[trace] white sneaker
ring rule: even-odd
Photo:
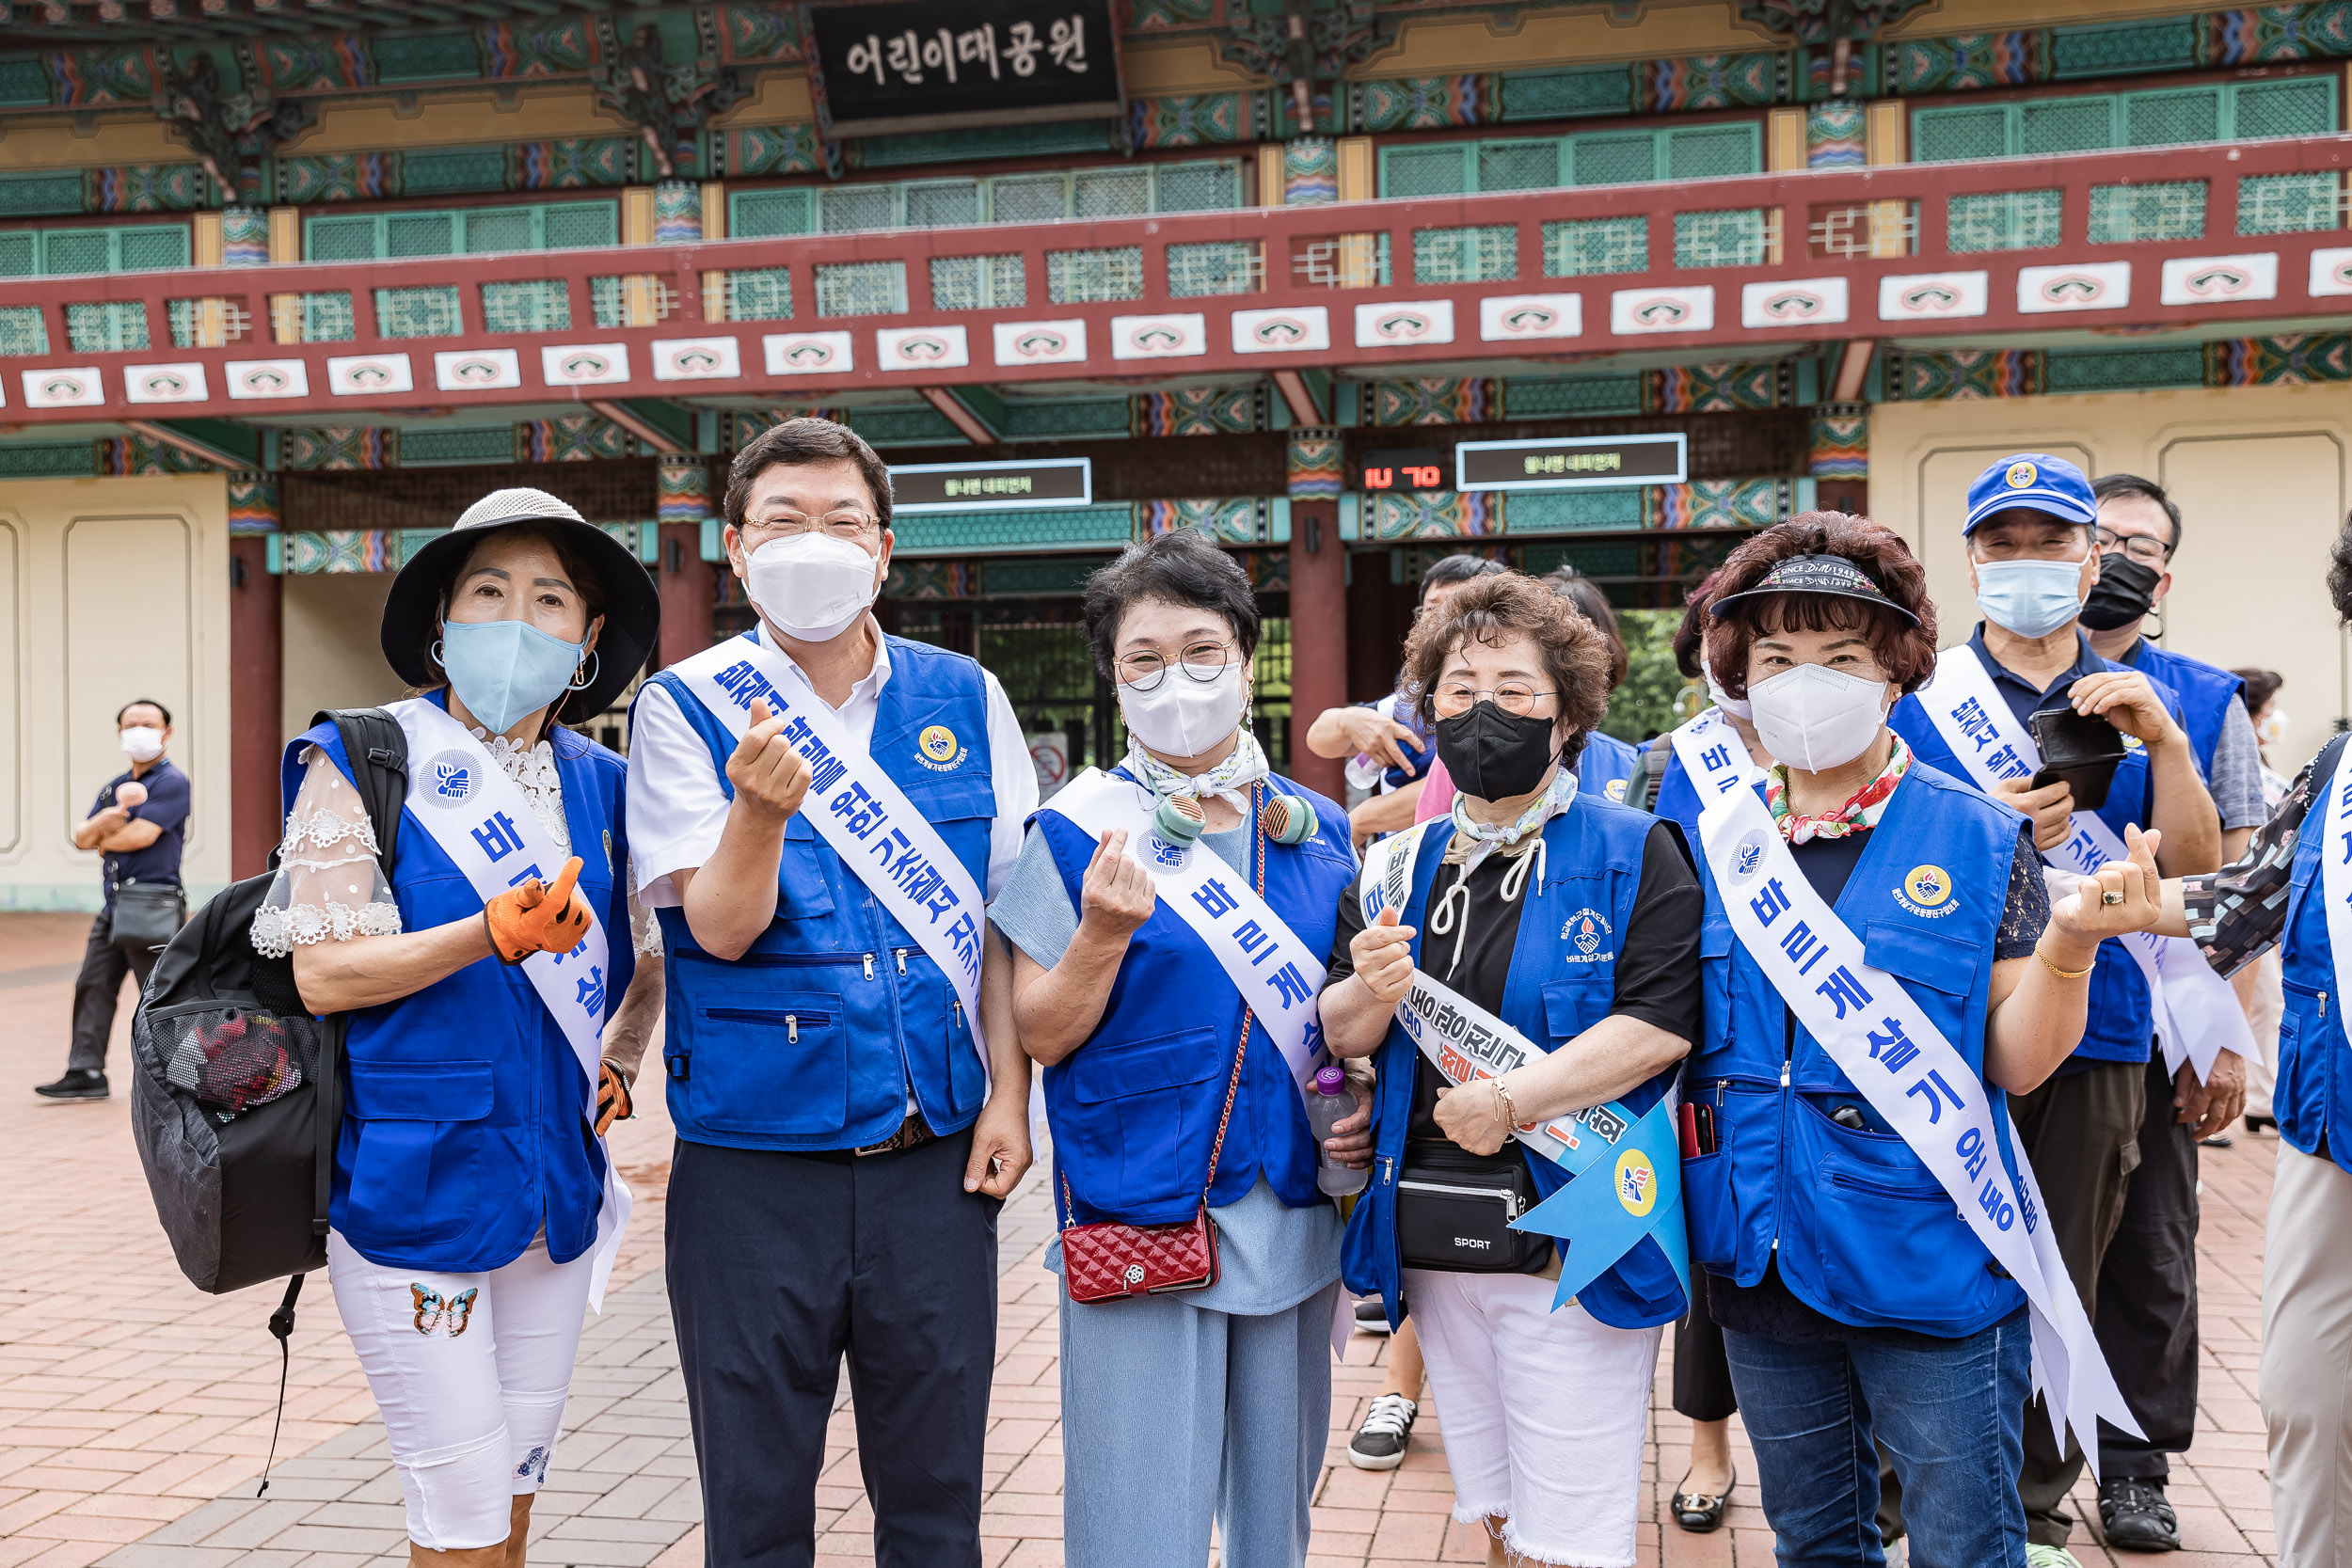
[[[1365,1419],[1346,1450],[1350,1465],[1365,1470],[1391,1470],[1401,1465],[1418,1410],[1417,1402],[1399,1394],[1386,1393],[1375,1396]]]

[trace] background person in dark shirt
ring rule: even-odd
[[[163,754],[172,734],[171,715],[160,703],[141,699],[126,705],[118,714],[118,735],[132,766],[101,789],[89,816],[72,832],[76,848],[102,851],[104,907],[93,923],[75,989],[70,1062],[62,1078],[36,1087],[36,1093],[54,1099],[103,1099],[110,1092],[103,1069],[121,984],[127,970],[143,988],[156,959],[151,949],[118,947],[111,933],[116,892],[128,882],[178,884],[190,797],[189,780]]]

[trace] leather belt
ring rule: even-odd
[[[936,1135],[918,1112],[909,1114],[898,1129],[889,1138],[874,1144],[855,1148],[851,1151],[855,1156],[862,1157],[913,1148],[935,1140]]]

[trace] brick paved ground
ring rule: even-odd
[[[53,1106],[25,1091],[62,1066],[72,975],[87,923],[78,917],[0,915],[0,1146],[9,1150],[14,1264],[0,1291],[0,1567],[323,1568],[404,1560],[399,1503],[373,1409],[323,1290],[307,1299],[295,1337],[284,1436],[268,1502],[250,1500],[269,1438],[278,1366],[264,1327],[275,1288],[208,1299],[184,1284],[155,1226],[131,1143],[126,1101]],[[657,1112],[621,1129],[614,1144],[641,1202],[604,1318],[590,1323],[558,1465],[534,1515],[532,1563],[688,1565],[700,1562],[699,1502],[658,1263],[669,1132]],[[2272,1560],[2261,1423],[2255,1398],[2261,1230],[2273,1145],[2246,1141],[2207,1160],[2202,1265],[2204,1364],[2201,1434],[2170,1487],[2187,1545],[2170,1568],[2247,1568]],[[1059,1564],[1059,1465],[1054,1280],[1036,1266],[1050,1218],[1033,1186],[1008,1205],[999,1354],[984,1526],[991,1567]],[[1386,1477],[1354,1471],[1337,1457],[1377,1384],[1385,1341],[1359,1335],[1335,1380],[1331,1456],[1315,1508],[1315,1564],[1393,1564],[1483,1560],[1476,1534],[1452,1521],[1438,1414],[1425,1413],[1405,1467]],[[1643,1563],[1764,1565],[1772,1560],[1745,1451],[1726,1529],[1708,1538],[1684,1535],[1665,1518],[1666,1495],[1684,1471],[1689,1427],[1666,1407],[1667,1368],[1662,1362],[1644,1482]],[[845,1564],[870,1560],[870,1531],[845,1398],[834,1419],[819,1552]],[[2074,1544],[2085,1563],[2134,1562],[2099,1547],[2093,1526]]]

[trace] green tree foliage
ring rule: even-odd
[[[1682,615],[1679,610],[1618,610],[1616,615],[1630,657],[1628,677],[1614,691],[1601,727],[1607,734],[1635,743],[1671,730],[1696,711],[1703,689],[1695,682],[1686,681],[1676,666],[1670,641]]]

